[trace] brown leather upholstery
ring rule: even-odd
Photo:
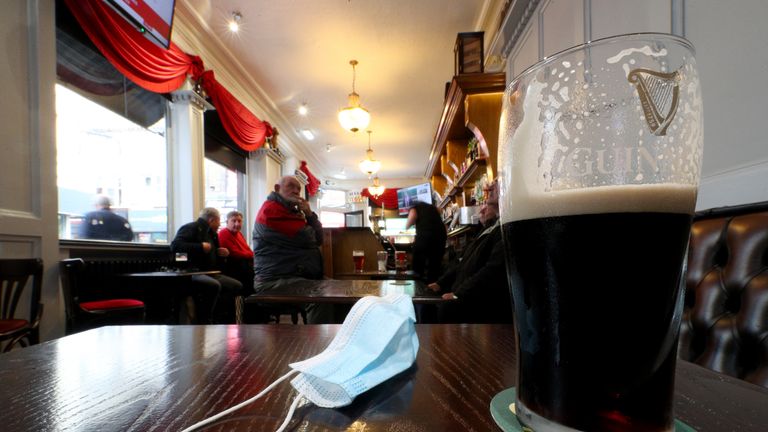
[[[687,267],[685,303],[678,353],[681,358],[721,372],[768,388],[768,203],[759,203],[754,205],[717,209],[698,214],[692,228]]]

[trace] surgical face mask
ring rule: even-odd
[[[283,430],[288,424],[299,401],[304,398],[321,407],[336,408],[350,404],[355,397],[407,369],[414,363],[420,345],[415,330],[415,314],[411,298],[404,294],[390,294],[384,297],[364,297],[352,307],[341,328],[328,347],[321,353],[311,358],[289,365],[293,370],[277,380],[251,399],[187,428],[184,432],[191,431],[210,423],[258,399],[284,380],[297,373],[290,384],[299,392],[289,411],[286,419],[278,430]]]

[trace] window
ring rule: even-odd
[[[344,212],[347,211],[346,198],[346,192],[339,190],[324,190],[318,200],[319,217],[320,221],[324,227],[345,227],[345,219]]]
[[[111,203],[111,212],[128,220],[133,232],[132,241],[147,243],[167,243],[167,197],[166,126],[164,114],[145,127],[126,118],[84,96],[81,91],[75,91],[61,84],[56,84],[56,97],[57,182],[59,194],[59,237],[63,239],[81,239],[85,238],[114,240],[118,237],[103,237],[105,230],[90,230],[84,225],[87,219],[95,226],[105,221],[97,218],[85,218],[93,210],[97,198],[108,198]],[[166,103],[160,95],[146,103],[157,105]]]
[[[243,174],[238,171],[228,168],[218,163],[206,158],[204,163],[205,177],[205,207],[212,207],[218,209],[221,215],[222,221],[222,225],[225,224],[225,220],[227,213],[233,210],[238,210],[244,213],[244,203],[242,199],[241,186],[243,182]]]

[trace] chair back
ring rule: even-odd
[[[31,345],[39,342],[39,325],[42,314],[43,306],[41,302],[43,263],[41,259],[35,258],[33,259],[0,259],[0,319],[12,319],[17,318],[16,313],[19,303],[24,295],[24,291],[31,279],[29,330],[28,337]]]
[[[73,258],[63,260],[59,262],[62,291],[65,304],[65,330],[66,334],[71,334],[75,323],[77,306],[79,302],[80,295],[79,290],[83,283],[83,278],[85,263],[82,258]]]

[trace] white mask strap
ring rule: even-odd
[[[273,389],[278,384],[299,371],[292,370],[291,371],[279,378],[253,397],[239,404],[229,408],[219,413],[205,419],[183,430],[182,432],[191,432],[215,421],[239,409],[252,403]],[[300,393],[296,398],[290,408],[288,415],[288,417],[279,430],[282,431],[290,420],[299,401],[304,395]]]
[[[294,412],[299,403],[304,397],[304,393],[298,393],[290,407],[286,417],[284,421],[276,431],[277,432],[283,432],[290,422],[294,414]]]

